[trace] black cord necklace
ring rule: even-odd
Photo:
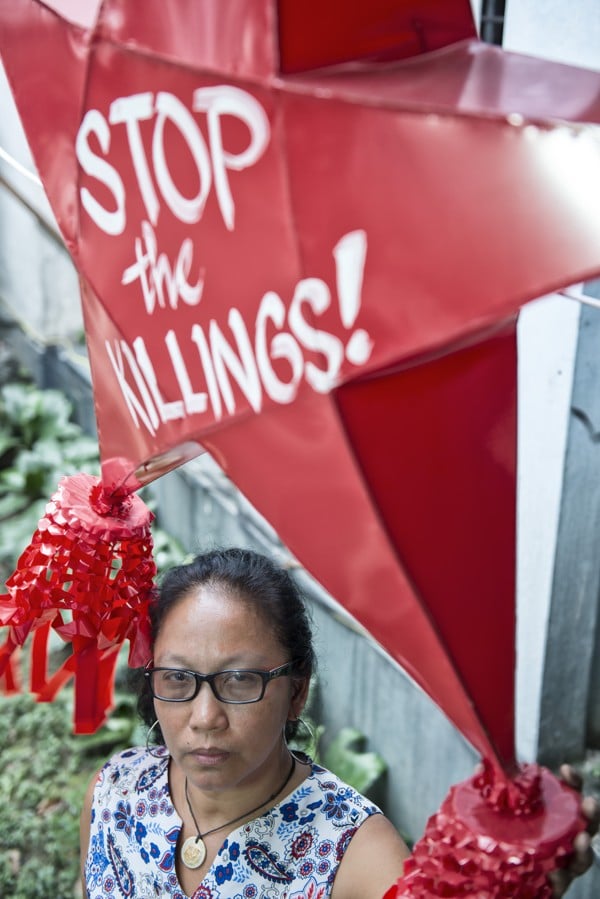
[[[292,754],[291,767],[283,783],[265,800],[257,806],[245,812],[231,820],[202,834],[199,827],[189,797],[187,776],[185,780],[184,792],[189,811],[197,831],[197,836],[186,839],[181,848],[180,856],[183,863],[188,869],[196,869],[202,865],[206,857],[207,851],[203,838],[241,820],[271,802],[287,785],[292,777],[295,770],[295,759]]]

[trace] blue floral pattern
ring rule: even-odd
[[[211,866],[191,899],[328,899],[337,869],[355,830],[371,815],[381,812],[378,808],[326,769],[314,764],[310,775],[295,791],[266,813],[232,831],[224,841]],[[140,747],[115,755],[102,770],[95,790],[86,871],[86,881],[89,899],[188,899],[177,879],[176,850],[182,823],[171,801],[168,783],[169,756],[164,749],[158,759]]]

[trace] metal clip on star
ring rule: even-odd
[[[150,650],[148,611],[156,573],[150,524],[154,516],[138,496],[119,491],[108,492],[98,478],[85,474],[63,478],[47,506],[29,545],[19,558],[16,569],[6,583],[8,593],[0,597],[0,625],[9,627],[8,637],[0,647],[0,674],[8,691],[15,692],[21,687],[16,661],[20,649],[31,635],[30,689],[39,701],[51,701],[70,678],[75,677],[74,729],[76,733],[92,733],[103,723],[112,704],[115,667],[119,650],[126,639],[130,640],[129,663],[132,667],[142,666],[148,661]],[[48,673],[48,642],[52,629],[72,646],[72,654],[54,673]]]

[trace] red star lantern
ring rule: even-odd
[[[600,141],[600,75],[504,52],[476,40],[469,2],[294,3],[290,0],[146,0],[143,12],[126,0],[78,3],[4,0],[1,51],[40,175],[79,272],[99,429],[104,490],[132,490],[207,449],[307,568],[393,655],[491,764],[492,796],[505,795],[517,770],[514,752],[515,500],[516,488],[516,314],[525,301],[600,274]]]

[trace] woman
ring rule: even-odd
[[[174,899],[318,899],[379,899],[400,876],[409,849],[379,809],[329,772],[287,748],[306,700],[314,659],[308,616],[291,577],[264,556],[241,549],[210,552],[168,573],[152,610],[153,664],[145,673],[146,689],[139,704],[143,716],[164,742],[159,748],[130,749],[111,760],[89,786],[81,821],[82,868],[85,894],[91,899],[170,896]],[[587,846],[582,844],[574,866],[587,867]],[[565,881],[555,887],[555,895],[562,895]]]

